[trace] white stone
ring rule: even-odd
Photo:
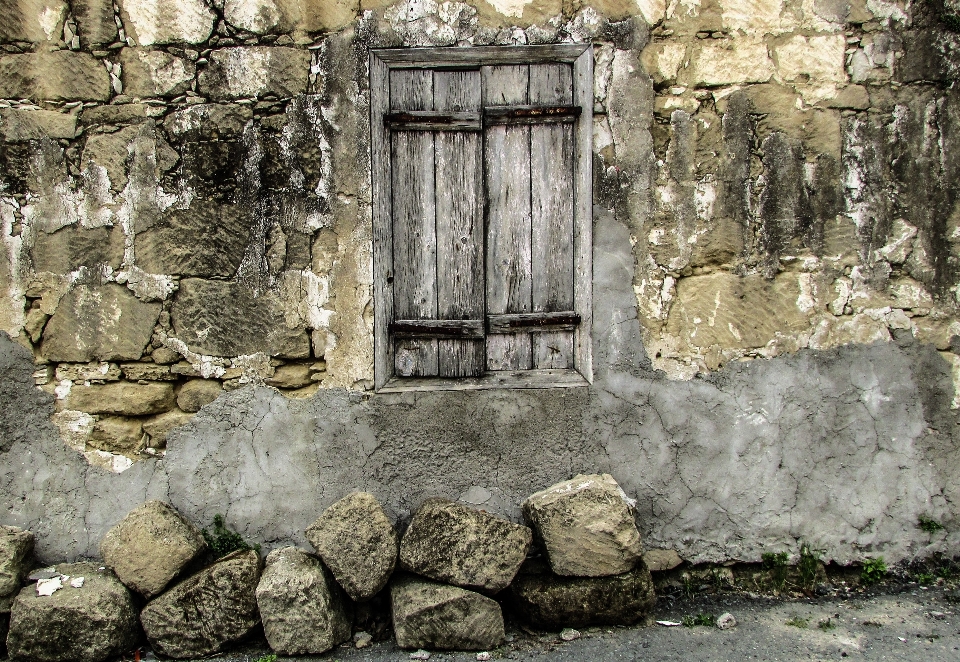
[[[774,66],[765,44],[761,39],[745,38],[723,40],[711,40],[703,45],[695,55],[691,75],[693,83],[706,86],[766,82],[771,78]]]
[[[216,17],[212,10],[201,0],[122,0],[122,8],[125,15],[124,23],[137,45],[144,46],[175,43],[198,44],[207,40],[212,33]]]
[[[506,16],[516,18],[521,18],[525,7],[533,2],[533,0],[486,0],[496,11]]]
[[[39,580],[36,585],[36,591],[38,596],[50,596],[63,587],[61,575],[53,578]]]
[[[582,636],[579,631],[571,628],[564,628],[560,634],[560,638],[564,641],[573,641],[580,638]]]
[[[763,32],[764,33],[779,32],[781,28],[781,14],[783,10],[783,0],[719,0],[721,15],[724,27],[731,30],[738,30],[747,33]]]
[[[809,36],[796,35],[774,49],[780,80],[793,81],[806,77],[812,82],[844,82],[846,78],[844,64],[846,43],[844,34]]]
[[[639,12],[648,24],[655,25],[664,19],[666,13],[667,5],[666,0],[635,0]]]
[[[731,613],[727,612],[717,618],[716,625],[718,629],[725,630],[731,629],[737,626],[737,622],[734,616]]]
[[[281,13],[280,8],[275,0],[225,0],[224,5],[224,18],[232,25],[256,33],[264,33],[277,26],[281,20]]]
[[[661,42],[649,45],[642,55],[642,61],[647,72],[658,82],[665,82],[675,80],[686,56],[686,45],[682,43],[670,42]]]

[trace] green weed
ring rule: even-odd
[[[204,529],[201,530],[202,535],[214,554],[216,558],[220,558],[232,552],[237,551],[256,550],[259,554],[260,548],[259,544],[251,546],[237,533],[226,528],[224,518],[218,513],[214,518],[213,534]],[[262,658],[256,662],[275,662],[277,656],[273,656],[274,660],[266,660]]]
[[[712,614],[704,613],[700,613],[695,616],[683,616],[681,621],[685,627],[703,626],[712,627],[715,623],[715,618]]]
[[[820,569],[824,550],[813,549],[807,542],[801,542],[798,565],[798,570],[802,587],[806,589],[812,589],[816,582]]]
[[[788,569],[789,554],[785,552],[774,553],[768,552],[761,555],[763,567],[769,571],[775,590],[779,592],[783,591],[786,584]]]
[[[828,618],[818,621],[818,628],[822,630],[831,630],[837,627],[831,618]]]
[[[887,566],[882,556],[865,560],[862,566],[861,573],[861,582],[866,585],[874,584],[883,580],[887,573]]]
[[[928,533],[932,534],[944,529],[943,525],[937,521],[925,515],[921,515],[918,519],[917,527]]]
[[[256,660],[256,662],[277,662],[277,654],[269,654],[261,657]]]
[[[919,573],[916,577],[917,582],[921,585],[928,585],[932,584],[936,582],[936,576],[930,573]]]
[[[801,629],[805,629],[809,627],[809,619],[797,616],[795,616],[786,621],[786,625],[794,627]]]

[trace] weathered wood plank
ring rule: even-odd
[[[524,105],[518,106],[498,107],[494,106],[484,108],[484,124],[488,126],[502,124],[524,124],[528,125],[551,124],[573,124],[583,111],[579,106],[567,105]],[[563,66],[569,72],[569,65],[531,65],[531,86],[530,91],[532,99],[534,81],[532,75],[534,71],[544,67],[552,69]],[[549,99],[544,102],[549,103]],[[568,92],[567,97],[571,96]]]
[[[393,249],[395,277],[394,284],[394,313],[397,319],[437,319],[436,281],[436,204],[434,170],[434,134],[426,132],[396,132],[391,135],[392,152]],[[420,70],[391,71],[390,78],[391,108],[395,111],[433,110],[432,72]],[[437,374],[437,339],[402,340],[397,339],[395,365],[398,376],[429,376]]]
[[[592,325],[592,241],[593,213],[592,176],[593,97],[594,93],[593,51],[591,46],[577,58],[573,65],[573,103],[583,108],[583,113],[574,128],[574,309],[581,314],[582,323],[574,335],[575,366],[588,381],[593,382],[590,338]]]
[[[373,51],[377,56],[392,68],[419,67],[439,68],[487,65],[511,65],[535,63],[564,62],[573,62],[588,49],[590,45],[580,44],[557,44],[551,45],[505,47],[436,48],[386,49]]]
[[[485,335],[485,328],[484,319],[479,319],[429,320],[396,320],[390,324],[390,331],[397,337],[425,337],[448,338],[463,338],[482,339]]]
[[[391,113],[385,119],[390,128],[395,131],[482,131],[482,118],[480,112],[457,112],[453,113],[432,111],[404,111]],[[476,75],[479,79],[479,71]]]
[[[369,58],[371,96],[371,150],[372,190],[374,294],[374,366],[375,388],[379,390],[394,373],[394,358],[393,343],[389,336],[388,325],[394,316],[393,305],[393,257],[391,212],[392,206],[390,189],[391,175],[391,156],[390,135],[383,121],[385,114],[389,112],[389,71],[385,63],[374,55]]]
[[[529,332],[534,329],[541,330],[572,330],[581,324],[581,316],[573,311],[556,311],[552,312],[541,312],[514,314],[504,314],[488,315],[486,324],[488,333],[518,333]]]
[[[492,126],[485,129],[485,170],[487,209],[486,299],[488,314],[531,312],[530,144],[530,128],[526,126]],[[528,104],[529,66],[484,66],[481,71],[483,78],[483,106]],[[487,339],[487,368],[491,370],[514,369],[524,370],[532,368],[531,343],[528,335],[490,334]]]
[[[573,296],[574,263],[573,254],[574,197],[573,182],[573,125],[541,125],[531,126],[531,221],[532,243],[532,310],[536,312],[572,310],[574,305]],[[564,64],[531,65],[529,93],[531,104],[570,104],[573,96],[571,66]],[[573,330],[565,333],[533,334],[533,368],[567,367],[573,364]]]
[[[435,138],[436,151],[435,172],[437,195],[437,286],[438,316],[442,319],[469,319],[482,318],[484,314],[484,271],[483,258],[484,236],[482,135],[466,133],[438,133]],[[481,99],[481,71],[434,71],[434,106],[437,111],[479,114]],[[439,375],[451,377],[478,376],[485,371],[485,339],[477,340],[439,340]]]
[[[562,388],[587,386],[588,382],[575,370],[554,369],[556,370],[500,371],[490,372],[479,378],[450,379],[436,378],[393,379],[386,384],[380,393],[393,393],[415,391],[458,390],[476,390],[510,388]]]

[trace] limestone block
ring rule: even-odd
[[[647,550],[643,555],[643,562],[651,572],[656,571],[664,571],[673,569],[683,563],[681,558],[676,551],[672,550]]]
[[[310,60],[310,51],[284,47],[239,47],[214,50],[210,56],[210,65],[199,75],[199,86],[202,93],[216,100],[261,96],[267,94],[273,94],[282,98],[295,96],[306,91]]]
[[[558,575],[596,577],[620,574],[632,569],[643,553],[641,539],[634,521],[633,510],[616,481],[608,474],[596,475],[580,475],[531,495],[523,504],[522,508],[525,519],[529,522],[544,545],[553,571]]]
[[[176,96],[188,90],[196,71],[196,65],[188,59],[174,56],[164,51],[139,48],[125,48],[121,51],[120,58],[124,94],[135,97],[153,97]]]
[[[391,583],[391,596],[394,630],[398,647],[410,649],[471,650],[483,650],[495,648],[502,643],[505,635],[502,611],[496,601],[475,592],[418,578],[408,576],[399,578]]]
[[[93,362],[86,364],[61,364],[57,366],[55,374],[57,381],[69,380],[70,381],[92,381],[96,382],[117,381],[121,376],[121,372],[116,364],[104,362]]]
[[[353,600],[360,601],[369,600],[385,586],[396,565],[398,550],[398,541],[394,528],[375,496],[365,492],[358,492],[346,496],[329,507],[305,532],[307,538],[317,551],[340,585]]]
[[[835,97],[823,101],[820,105],[830,108],[840,109],[867,110],[870,105],[870,99],[868,91],[864,86],[858,85],[849,85],[839,90]]]
[[[110,77],[100,62],[87,53],[60,50],[58,51],[17,54],[0,57],[0,98],[29,98],[33,100],[66,101],[106,101],[111,95]]]
[[[640,560],[631,572],[613,576],[596,578],[581,578],[559,577],[551,573],[543,566],[521,571],[509,589],[509,602],[520,619],[537,627],[553,629],[599,625],[631,625],[645,620],[655,605],[656,598],[650,572]]]
[[[172,307],[171,315],[175,336],[186,343],[190,350],[200,354],[222,356],[238,356],[261,352],[293,358],[309,357],[309,339],[304,329],[287,327],[285,310],[276,295],[271,292],[256,293],[242,284],[189,278],[181,281],[179,290]]]
[[[83,266],[96,267],[106,264],[115,269],[119,268],[123,260],[124,250],[124,238],[122,230],[119,226],[112,228],[103,227],[86,229],[76,225],[70,225],[51,233],[37,233],[31,252],[35,271],[67,275]]]
[[[305,32],[336,31],[348,25],[355,20],[359,12],[359,0],[224,0],[224,16],[227,22],[234,26],[259,34],[275,31],[288,32]]]
[[[813,5],[813,12],[822,19],[831,23],[843,24],[851,13],[851,4],[850,0],[814,0]]]
[[[807,81],[817,84],[828,82],[843,82],[846,78],[845,67],[845,58],[846,38],[844,33],[834,35],[806,36],[796,35],[774,47],[773,51],[779,77],[787,81]]]
[[[213,11],[201,0],[121,0],[121,15],[128,33],[138,46],[149,46],[159,44],[199,44],[206,41],[212,33],[216,17]]]
[[[44,357],[52,361],[88,362],[94,359],[107,360],[138,360],[150,339],[162,304],[141,302],[125,287],[113,283],[100,286],[78,285],[63,296],[45,330],[41,352]]]
[[[177,403],[181,410],[192,413],[200,410],[203,406],[212,402],[223,393],[221,383],[215,380],[199,379],[194,379],[189,381],[182,386],[177,396]]]
[[[197,104],[169,114],[164,123],[164,128],[172,140],[194,141],[199,140],[215,140],[240,136],[247,122],[253,117],[251,107],[222,104]]]
[[[110,414],[128,416],[139,416],[159,413],[173,409],[175,400],[173,385],[161,383],[135,384],[127,382],[112,382],[107,384],[73,385],[67,398],[67,408],[94,414]]]
[[[133,103],[101,106],[85,108],[81,115],[81,123],[88,126],[102,124],[120,125],[127,124],[137,124],[146,122],[148,118],[147,112],[148,108],[147,104]]]
[[[177,377],[171,373],[169,365],[159,365],[155,363],[143,362],[136,363],[126,363],[120,365],[124,378],[131,381],[176,381]]]
[[[117,454],[134,455],[143,448],[143,432],[141,422],[137,419],[112,416],[101,416],[94,425],[88,443],[93,447],[108,452]]]
[[[260,622],[255,593],[260,576],[260,558],[255,550],[233,552],[196,574],[182,581],[148,604],[141,613],[141,622],[151,645],[161,654],[180,659],[201,657],[215,653],[249,635]]]
[[[82,585],[76,586],[68,580],[63,582],[63,587],[49,596],[37,596],[36,585],[27,586],[21,590],[12,607],[7,644],[10,658],[37,662],[101,662],[132,650],[137,644],[140,636],[135,605],[129,592],[110,571],[95,563],[60,564],[56,569],[61,575],[78,580],[83,577]]]
[[[283,655],[314,655],[323,653],[351,638],[352,621],[348,606],[330,572],[326,570],[317,558],[296,547],[288,547],[272,551],[268,556],[256,592],[257,603],[263,623],[265,637],[272,650]]]
[[[0,597],[10,596],[20,590],[22,580],[28,571],[34,544],[34,537],[32,533],[16,527],[0,525]]]
[[[178,362],[180,359],[180,354],[172,349],[165,347],[160,347],[153,350],[151,357],[154,363],[162,365],[171,365]]]
[[[686,56],[687,47],[684,43],[664,42],[652,42],[643,51],[641,55],[641,61],[645,70],[657,84],[675,80]]]
[[[1,108],[0,113],[0,140],[7,142],[19,142],[31,140],[38,140],[44,137],[55,139],[72,139],[76,134],[77,115],[70,113],[63,113],[47,110],[22,110],[10,108]]]
[[[112,0],[71,0],[71,7],[79,28],[81,44],[85,47],[110,44],[118,40],[118,33]]]
[[[796,22],[792,20],[792,13],[783,13],[784,5],[784,0],[719,0],[722,21],[725,28],[734,31],[740,31],[747,34],[756,33],[778,33],[795,26]]]
[[[191,562],[208,548],[199,529],[177,512],[172,506],[160,501],[148,501],[132,510],[104,536],[99,548],[105,563],[111,567],[124,584],[148,598],[159,595],[175,577]]]
[[[155,448],[164,446],[170,431],[185,424],[193,418],[193,414],[177,409],[147,418],[143,422],[143,429],[151,438],[150,446]]]
[[[125,187],[128,181],[128,163],[131,147],[141,134],[142,129],[138,126],[128,126],[117,131],[106,133],[95,133],[89,136],[84,146],[82,158],[84,164],[88,166],[91,162],[105,169],[112,189],[119,191]]]
[[[239,206],[222,204],[219,200],[195,200],[188,209],[169,209],[158,224],[136,235],[135,244],[137,265],[149,273],[183,276],[231,278],[237,271],[243,258],[251,231],[251,220]],[[197,250],[197,246],[204,246],[205,250]]]
[[[62,38],[63,24],[68,10],[67,3],[62,0],[0,0],[0,42],[17,41],[25,41],[35,43],[56,42]]]
[[[774,67],[765,43],[761,40],[743,37],[733,39],[701,41],[696,47],[691,60],[690,71],[681,74],[681,80],[688,78],[694,85],[714,86],[747,83],[765,82],[771,78]]]
[[[300,364],[289,364],[278,367],[272,376],[264,381],[267,385],[279,388],[300,388],[310,385],[312,382],[311,376],[312,374],[310,365]]]
[[[496,592],[507,587],[525,558],[532,540],[532,531],[528,528],[445,499],[433,498],[425,501],[416,512],[402,539],[400,549],[400,564],[402,568],[433,579],[464,587]]]
[[[640,14],[649,25],[655,25],[663,20],[665,16],[667,8],[667,0],[635,0],[636,6]]]

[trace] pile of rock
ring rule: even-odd
[[[503,602],[533,626],[549,628],[637,622],[645,618],[655,600],[630,502],[610,475],[579,476],[531,496],[522,506],[530,528],[444,499],[429,499],[417,510],[401,540],[377,499],[369,493],[352,493],[328,508],[305,532],[317,555],[293,546],[271,551],[263,565],[256,550],[236,551],[202,568],[208,548],[201,532],[169,505],[154,500],[138,507],[107,533],[100,546],[104,564],[67,564],[29,576],[34,582],[19,590],[32,548],[33,535],[8,526],[0,530],[0,593],[9,621],[8,645],[11,658],[39,661],[98,662],[132,649],[141,641],[141,627],[154,651],[173,658],[195,658],[213,654],[248,636],[261,622],[269,647],[283,655],[319,654],[351,639],[354,622],[371,604],[389,594],[396,642],[403,648],[482,650],[497,647],[504,639]],[[371,636],[361,631],[353,638],[358,646],[369,644]],[[546,556],[529,555],[535,536]]]

